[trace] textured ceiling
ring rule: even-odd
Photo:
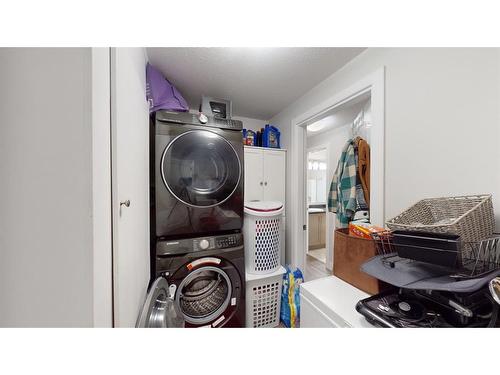
[[[233,100],[233,115],[268,120],[362,52],[365,48],[147,48],[150,63],[155,66],[177,87],[193,109],[198,109],[201,95],[206,95]]]

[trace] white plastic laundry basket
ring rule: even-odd
[[[246,272],[254,274],[266,274],[274,272],[280,268],[281,232],[283,205],[281,202],[271,202],[258,201],[254,202],[246,202],[244,210],[245,214],[244,227],[244,236],[245,254]]]
[[[284,267],[280,266],[277,271],[267,275],[246,274],[246,327],[250,328],[269,327],[275,327],[279,325],[280,317],[281,292],[282,286],[283,274],[287,272]]]

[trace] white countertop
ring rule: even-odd
[[[320,213],[325,213],[326,211],[326,209],[324,208],[308,208],[308,212],[309,214]]]
[[[369,297],[369,294],[362,291],[334,276],[330,276],[324,278],[318,279],[301,284],[301,288],[300,293],[312,302],[319,309],[332,320],[342,327],[372,327],[361,314],[356,311],[355,307],[358,301]]]

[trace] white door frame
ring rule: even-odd
[[[370,178],[371,182],[370,197],[370,213],[372,224],[383,226],[385,219],[385,66],[358,81],[342,91],[293,119],[291,124],[292,134],[291,144],[293,149],[298,151],[292,154],[291,167],[291,196],[300,198],[291,202],[291,259],[293,267],[298,267],[305,271],[307,242],[307,234],[303,227],[307,222],[306,197],[306,167],[305,162],[307,153],[306,130],[306,123],[346,103],[359,96],[370,92],[372,113],[371,144],[370,143],[371,153]]]
[[[110,48],[97,47],[91,49],[91,73],[92,95],[91,111],[92,121],[92,207],[93,229],[93,327],[113,327],[112,275],[112,239],[111,194],[111,137],[110,104],[111,97],[110,86]]]

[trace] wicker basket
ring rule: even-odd
[[[423,199],[394,218],[386,222],[387,226],[392,230],[422,231],[427,232],[444,233],[460,235],[462,240],[467,241],[479,241],[492,235],[495,227],[492,199],[492,195],[482,195],[478,196],[465,196]]]

